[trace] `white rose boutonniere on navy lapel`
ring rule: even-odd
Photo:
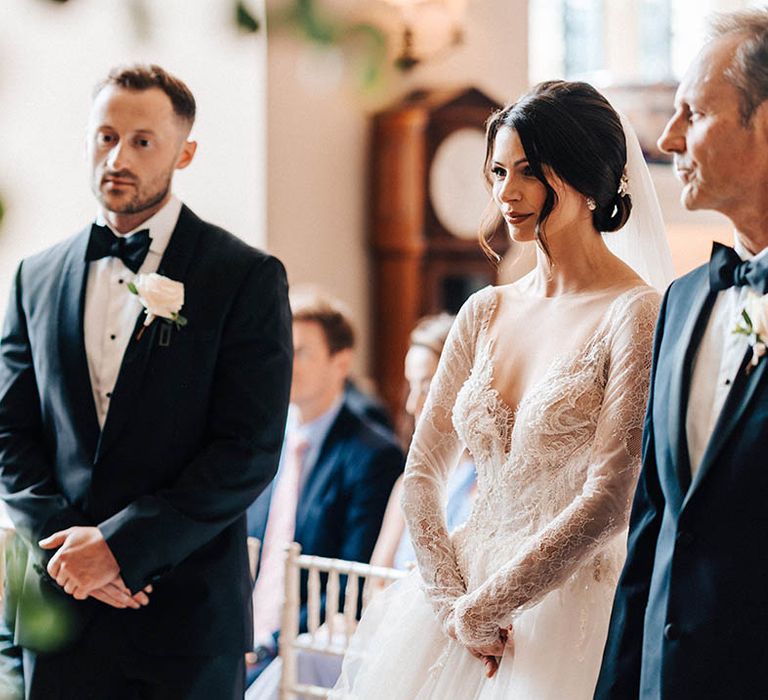
[[[741,311],[737,324],[733,332],[746,336],[752,349],[752,357],[747,368],[748,373],[757,365],[768,350],[768,294],[762,295],[749,288],[744,307]]]
[[[177,330],[187,325],[187,319],[179,313],[184,305],[184,284],[156,273],[138,275],[128,286],[129,291],[137,296],[145,311],[146,317],[137,336],[138,341],[141,337],[144,331],[157,318],[163,319],[170,331],[170,324],[176,325]],[[170,338],[169,334],[164,343],[162,336],[160,345],[168,345]]]

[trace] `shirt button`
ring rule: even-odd
[[[730,379],[726,379],[724,383],[725,383],[726,387],[727,386],[731,384],[731,380]]]
[[[115,340],[116,339],[116,335],[115,334],[111,334],[110,337],[111,340]]]
[[[111,398],[112,394],[112,392],[106,392],[106,396],[107,398]]]
[[[663,633],[665,638],[669,641],[674,641],[680,638],[680,632],[679,627],[673,624],[667,624],[664,629]]]
[[[118,279],[118,282],[119,284],[123,284],[124,282],[125,281],[121,278],[122,279]]]

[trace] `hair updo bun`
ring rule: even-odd
[[[593,214],[593,222],[598,231],[605,232],[611,232],[616,231],[623,227],[629,218],[632,208],[632,203],[631,196],[627,193],[622,195],[616,192],[607,206],[602,206],[599,202]]]

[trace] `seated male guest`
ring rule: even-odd
[[[354,332],[347,315],[336,301],[314,292],[292,296],[294,356],[290,411],[279,471],[273,483],[249,509],[249,533],[262,541],[261,554],[253,595],[255,632],[254,641],[259,664],[250,673],[256,676],[275,655],[284,588],[284,546],[292,541],[300,543],[305,554],[367,562],[371,556],[392,487],[403,468],[404,458],[394,435],[350,409],[344,391],[353,358]],[[306,586],[302,585],[300,628],[306,630]]]

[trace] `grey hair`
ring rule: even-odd
[[[738,89],[740,96],[740,113],[743,126],[748,126],[756,110],[768,96],[768,8],[750,9],[714,14],[709,21],[709,39],[717,39],[736,34],[744,35],[744,39],[736,49],[731,66],[726,70],[725,77]]]

